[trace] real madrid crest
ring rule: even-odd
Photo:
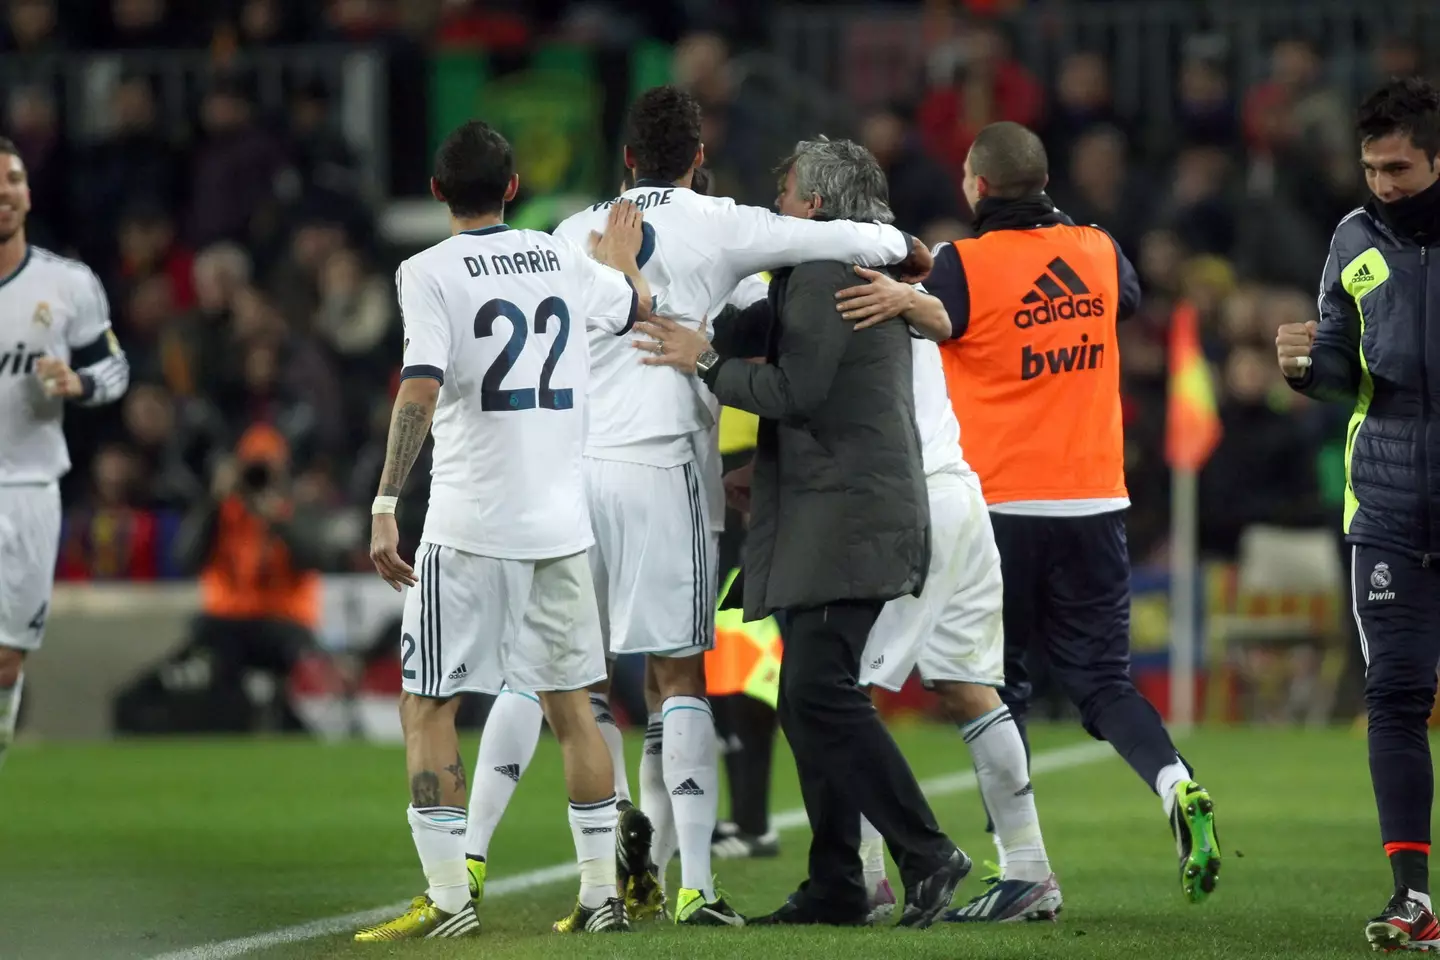
[[[1369,581],[1372,587],[1377,590],[1383,590],[1387,588],[1392,584],[1393,576],[1386,562],[1378,562],[1370,574]]]
[[[52,325],[52,315],[50,305],[45,301],[41,301],[37,303],[32,319],[32,322],[41,326],[48,328]]]

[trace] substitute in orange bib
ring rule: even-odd
[[[1211,799],[1179,755],[1155,708],[1138,693],[1129,675],[1130,568],[1124,519],[1127,507],[1116,324],[1134,313],[1141,297],[1136,272],[1111,236],[1099,227],[1076,225],[1056,209],[1044,191],[1048,181],[1047,157],[1038,136],[1019,124],[998,122],[980,131],[966,160],[964,187],[975,218],[976,237],[939,246],[926,288],[943,301],[953,325],[952,339],[941,345],[949,395],[960,425],[966,457],[981,480],[1001,558],[1006,651],[1004,699],[1022,730],[1031,690],[1025,656],[1047,656],[1051,674],[1078,708],[1087,732],[1110,743],[1162,800],[1179,848],[1181,884],[1187,898],[1198,903],[1214,890],[1220,863]]]

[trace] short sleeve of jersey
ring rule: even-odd
[[[426,275],[411,261],[404,261],[397,272],[396,283],[404,330],[402,378],[427,377],[443,382],[449,363],[451,343],[451,328],[435,278]]]
[[[577,273],[583,297],[583,305],[587,328],[598,328],[620,336],[630,331],[636,319],[638,311],[638,294],[625,274],[595,260],[572,243],[567,242],[572,258],[578,269]]]
[[[111,330],[111,323],[107,296],[99,279],[88,267],[80,266],[74,273],[72,281],[75,285],[71,293],[74,309],[73,322],[66,331],[67,344],[74,350],[98,344],[105,338],[113,341],[113,335],[107,338]],[[111,350],[107,344],[106,355],[119,352],[118,346]]]

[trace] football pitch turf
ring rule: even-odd
[[[491,886],[481,912],[484,933],[475,940],[359,945],[328,919],[397,903],[424,890],[405,819],[403,757],[399,748],[292,740],[157,740],[91,745],[33,744],[16,747],[0,775],[0,960],[183,957],[187,960],[383,957],[658,958],[955,958],[1174,956],[1178,958],[1349,957],[1364,954],[1363,921],[1382,906],[1391,889],[1367,780],[1364,735],[1350,730],[1298,731],[1251,728],[1201,730],[1181,744],[1214,796],[1225,859],[1220,890],[1205,906],[1188,906],[1180,896],[1174,846],[1157,800],[1113,754],[1072,728],[1035,730],[1036,794],[1049,851],[1066,895],[1060,922],[996,928],[939,924],[927,931],[827,928],[678,930],[667,924],[647,924],[631,937],[555,936],[548,927],[573,904],[574,878],[543,883],[534,871],[574,861],[557,748],[547,736],[491,846]],[[993,857],[964,745],[950,727],[897,726],[894,733],[922,780],[956,774],[931,799],[942,824],[978,862],[957,903],[983,891],[981,861]],[[808,834],[802,825],[782,834],[780,859],[714,862],[722,885],[740,911],[761,914],[777,907],[802,877]],[[780,741],[772,809],[783,812],[800,806],[794,768]],[[272,934],[309,923],[325,935]],[[462,745],[467,761],[475,755],[472,738]]]

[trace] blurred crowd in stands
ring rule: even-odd
[[[75,412],[69,433],[75,468],[64,487],[68,521],[61,576],[164,576],[176,570],[165,548],[181,513],[205,498],[249,427],[268,424],[286,440],[286,496],[332,521],[326,535],[340,569],[364,569],[365,515],[381,462],[401,338],[391,275],[400,254],[377,240],[378,197],[361,183],[355,149],[339,133],[334,91],[310,77],[290,85],[284,112],[261,112],[250,78],[223,69],[227,56],[254,45],[336,40],[522,48],[542,34],[606,44],[645,34],[674,38],[673,76],[706,104],[705,143],[718,192],[767,206],[774,198],[773,166],[797,133],[764,122],[771,105],[732,65],[743,41],[754,41],[762,4],[668,3],[633,17],[606,16],[632,4],[344,0],[312,4],[249,0],[220,8],[165,0],[8,0],[0,49],[12,65],[67,49],[207,49],[218,65],[183,131],[160,122],[155,79],[138,70],[114,83],[108,137],[76,143],[67,136],[58,91],[17,82],[4,91],[3,132],[18,143],[32,174],[34,242],[82,257],[106,281],[117,331],[134,367],[134,387],[116,409]],[[1197,44],[1179,62],[1172,123],[1162,128],[1116,113],[1105,52],[1074,52],[1055,67],[1050,85],[1015,57],[1001,21],[970,20],[914,70],[929,81],[918,98],[856,113],[853,130],[888,170],[897,225],[935,243],[967,235],[969,218],[960,189],[963,159],[976,129],[993,120],[1015,120],[1039,129],[1050,151],[1053,199],[1072,217],[1107,227],[1138,267],[1146,290],[1144,313],[1122,330],[1134,554],[1140,563],[1160,552],[1167,533],[1168,474],[1162,460],[1167,329],[1171,307],[1182,295],[1201,306],[1226,436],[1201,480],[1203,550],[1228,555],[1249,522],[1325,525],[1336,517],[1343,487],[1344,412],[1312,405],[1283,387],[1273,359],[1273,330],[1281,323],[1310,319],[1330,231],[1364,196],[1351,122],[1353,95],[1329,85],[1325,52],[1303,38],[1282,39],[1271,48],[1268,77],[1244,90],[1234,83],[1221,46]],[[1375,42],[1373,78],[1426,70],[1421,49],[1397,36]],[[681,32],[698,24],[724,32]]]

